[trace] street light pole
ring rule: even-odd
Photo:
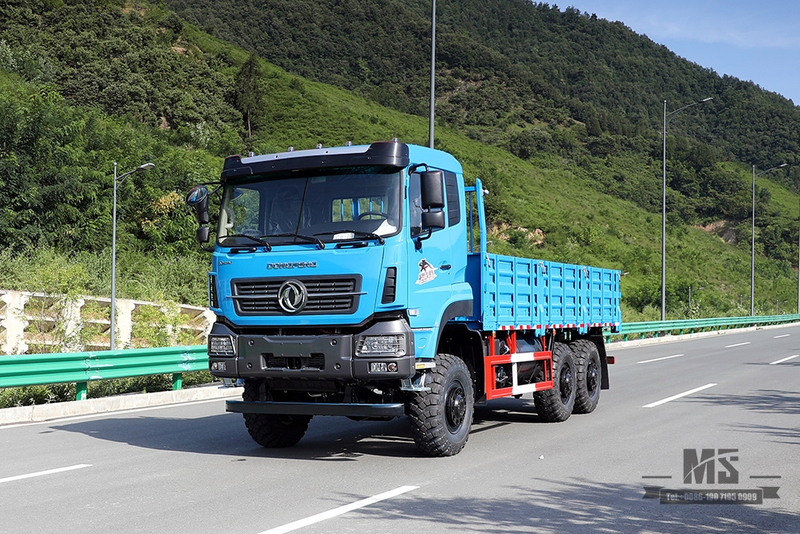
[[[122,183],[127,177],[134,173],[151,169],[156,165],[152,163],[146,163],[117,177],[117,161],[113,163],[113,197],[112,220],[112,255],[111,278],[110,326],[110,350],[115,350],[115,331],[116,323],[115,319],[116,311],[115,301],[116,291],[116,238],[117,216],[117,197],[118,185]]]
[[[755,241],[755,180],[756,176],[755,171],[755,165],[752,166],[753,171],[752,188],[752,216],[751,220],[752,224],[751,229],[751,284],[750,307],[750,316],[754,316],[754,284],[755,262],[755,249],[754,245]]]
[[[662,241],[661,254],[662,258],[661,273],[661,313],[660,315],[661,321],[665,321],[665,296],[666,274],[666,152],[667,100],[663,100],[663,125],[662,140],[663,144],[662,153],[662,224],[661,233]]]
[[[752,165],[752,202],[751,235],[751,284],[750,307],[750,315],[754,317],[754,285],[755,263],[755,209],[756,177],[767,173],[776,169],[786,167],[789,163],[784,163],[782,164],[760,172],[756,174],[755,165]],[[798,302],[800,305],[800,281],[799,286]]]
[[[667,100],[663,100],[663,120],[662,143],[662,252],[661,285],[661,321],[665,321],[665,297],[666,275],[666,136],[668,120],[675,115],[689,107],[710,101],[714,97],[709,97],[702,100],[686,105],[667,114]]]
[[[430,106],[429,129],[429,147],[434,149],[434,117],[435,95],[435,61],[436,39],[436,0],[433,0],[432,7],[432,26],[431,49],[431,62],[430,85]]]

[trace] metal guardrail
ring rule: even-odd
[[[24,355],[0,355],[0,388],[61,383],[76,383],[76,400],[86,400],[89,381],[161,374],[172,374],[173,389],[182,389],[182,373],[208,369],[207,345],[203,345],[156,348]]]
[[[761,316],[728,317],[661,321],[622,323],[619,334],[611,334],[607,338],[622,336],[622,340],[629,340],[631,335],[636,335],[641,338],[648,334],[654,334],[650,337],[658,337],[670,334],[682,334],[757,326],[762,326],[800,322],[800,314],[787,314],[783,315]]]
[[[76,400],[86,400],[89,381],[172,373],[173,389],[182,389],[182,373],[208,369],[207,345],[202,345],[85,352],[21,355],[0,355],[0,388],[62,383],[76,383]],[[607,339],[616,338],[629,339],[631,335],[656,337],[671,334],[679,334],[726,329],[800,322],[800,314],[734,317],[623,323],[618,333],[608,335]]]

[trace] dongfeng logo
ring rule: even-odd
[[[278,303],[283,310],[289,313],[295,313],[301,311],[305,306],[307,302],[307,291],[305,287],[300,281],[294,280],[288,280],[281,285],[278,294]]]

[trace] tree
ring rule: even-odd
[[[252,53],[237,74],[235,78],[235,94],[236,100],[235,104],[237,108],[245,117],[247,123],[248,137],[252,137],[252,130],[253,116],[259,113],[263,108],[263,101],[260,86],[260,81],[262,74],[258,56]]]

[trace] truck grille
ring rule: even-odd
[[[301,282],[307,291],[307,302],[301,311],[291,314],[281,308],[278,302],[278,292],[287,278],[240,279],[232,281],[232,296],[237,314],[245,316],[250,315],[309,315],[354,313],[358,306],[361,281],[360,274],[349,277],[299,277],[291,279]]]

